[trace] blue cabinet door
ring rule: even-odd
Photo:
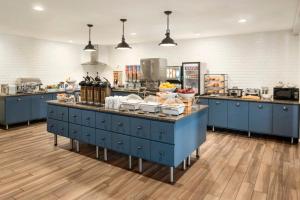
[[[156,121],[151,121],[151,129],[150,127],[151,135],[151,139],[156,141],[163,142],[167,143],[174,144],[174,125],[175,124],[171,123]]]
[[[6,109],[5,107],[6,114],[5,112],[6,119],[6,123],[9,124],[17,123],[21,122],[25,122],[29,120],[30,120],[31,108],[31,97],[29,96],[19,96],[17,97],[6,97]]]
[[[56,119],[56,106],[48,104],[47,105],[47,118],[50,119]]]
[[[52,100],[52,94],[43,94],[39,95],[35,95],[31,96],[31,115],[30,119],[32,120],[41,119],[45,119],[47,116],[47,101]]]
[[[209,105],[209,100],[204,98],[199,98],[198,101],[199,104],[202,105]]]
[[[237,130],[248,131],[249,125],[248,126],[249,116],[249,103],[244,101],[228,101],[228,128]]]
[[[56,134],[57,132],[57,121],[52,119],[48,119],[47,122],[47,130],[48,132]]]
[[[136,136],[137,137],[149,139],[150,137],[150,120],[143,119],[139,118],[132,118],[131,121],[130,132],[132,136]]]
[[[227,128],[228,126],[228,122],[227,118],[228,114],[228,104],[226,100],[220,100],[210,99],[209,102],[209,120],[208,124],[211,126],[213,126],[223,128]]]
[[[94,144],[96,143],[95,130],[96,129],[92,128],[83,126],[81,128],[80,141],[81,141],[88,144]]]
[[[112,119],[110,120],[112,120],[111,125],[112,123],[112,131],[115,132],[129,135],[130,131],[130,120],[131,118],[127,116],[112,115]]]
[[[57,130],[56,134],[61,135],[59,136],[69,137],[68,124],[67,122],[59,121],[57,121]]]
[[[68,108],[66,107],[60,106],[56,106],[54,110],[55,110],[55,119],[62,121],[68,122],[69,115],[68,114]]]
[[[281,136],[298,138],[298,134],[299,120],[298,116],[299,114],[299,109],[298,105],[291,105],[277,104],[273,104],[273,134],[276,135]]]
[[[72,124],[69,123],[69,136],[71,139],[80,140],[81,132],[81,127],[80,125]]]
[[[96,145],[101,147],[111,149],[111,132],[99,129],[96,129]]]
[[[151,151],[150,157],[151,155],[151,161],[161,164],[169,166],[174,166],[174,145],[171,145],[158,142],[151,141],[150,147]]]
[[[249,105],[249,131],[252,132],[266,134],[271,134],[272,132],[272,122],[273,124],[272,115],[272,104],[268,103],[262,103],[254,102],[250,102]]]
[[[102,113],[98,112],[96,114],[96,128],[98,129],[107,130],[105,131],[110,131],[111,129],[111,114],[106,113]]]
[[[84,126],[91,127],[95,127],[95,123],[96,113],[93,111],[82,110],[81,112],[81,116],[82,122],[81,124]]]
[[[130,153],[130,138],[129,136],[115,133],[112,133],[112,149],[118,152],[129,155]]]
[[[80,125],[81,123],[81,119],[82,121],[81,116],[81,110],[79,109],[69,108],[69,115],[68,119],[69,117],[69,122],[71,123]]]
[[[148,160],[150,159],[150,140],[143,139],[134,137],[131,137],[131,142],[130,147],[131,145],[130,151],[131,149],[131,155],[136,157],[141,158]]]

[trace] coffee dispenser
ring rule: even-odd
[[[101,105],[101,80],[99,76],[98,75],[98,71],[97,73],[97,77],[96,75],[95,80],[93,84],[93,90],[94,94],[93,96],[94,100],[92,101],[94,101],[94,105],[99,106]]]

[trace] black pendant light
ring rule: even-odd
[[[164,12],[167,16],[167,28],[165,36],[166,36],[161,42],[159,45],[160,46],[177,46],[177,42],[176,44],[173,39],[170,36],[169,21],[169,15],[173,12],[171,11],[164,11]]]
[[[126,19],[120,19],[120,20],[123,24],[123,29],[122,30],[123,34],[122,35],[122,39],[121,43],[118,44],[117,47],[114,48],[119,49],[131,49],[131,48],[128,43],[126,43],[124,35],[124,23],[128,20]]]
[[[84,49],[84,51],[96,51],[95,47],[94,46],[93,44],[92,46],[91,39],[91,28],[94,26],[91,24],[87,24],[87,25],[89,29],[89,40],[88,44]]]

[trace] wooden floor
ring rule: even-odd
[[[127,170],[127,157],[116,153],[108,152],[109,159],[107,163],[95,159],[95,147],[82,144],[80,153],[76,153],[70,150],[69,140],[59,137],[59,143],[58,147],[53,147],[53,135],[46,132],[46,126],[44,122],[31,125],[14,128],[7,131],[0,129],[0,199],[8,200],[13,199],[86,199],[90,200],[95,199],[193,199],[201,200],[232,199],[246,200],[251,199],[300,199],[300,146],[274,140],[258,138],[249,138],[245,136],[226,133],[209,133],[206,142],[201,148],[201,157],[198,161],[193,157],[191,167],[184,172],[180,169],[175,169],[176,185],[168,184],[169,176],[168,168],[145,162],[143,175],[137,173],[137,161],[134,162],[134,171]]]

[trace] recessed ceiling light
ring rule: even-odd
[[[70,43],[73,43],[73,41],[71,40],[67,41]]]
[[[44,7],[43,7],[40,5],[35,5],[34,7],[33,5],[33,10],[38,11],[44,11]]]
[[[195,33],[195,37],[196,35],[198,37],[202,35],[199,33]]]
[[[132,36],[136,36],[138,34],[134,32],[133,32],[129,34]]]
[[[238,23],[246,23],[248,21],[245,19],[240,19],[239,18]]]

